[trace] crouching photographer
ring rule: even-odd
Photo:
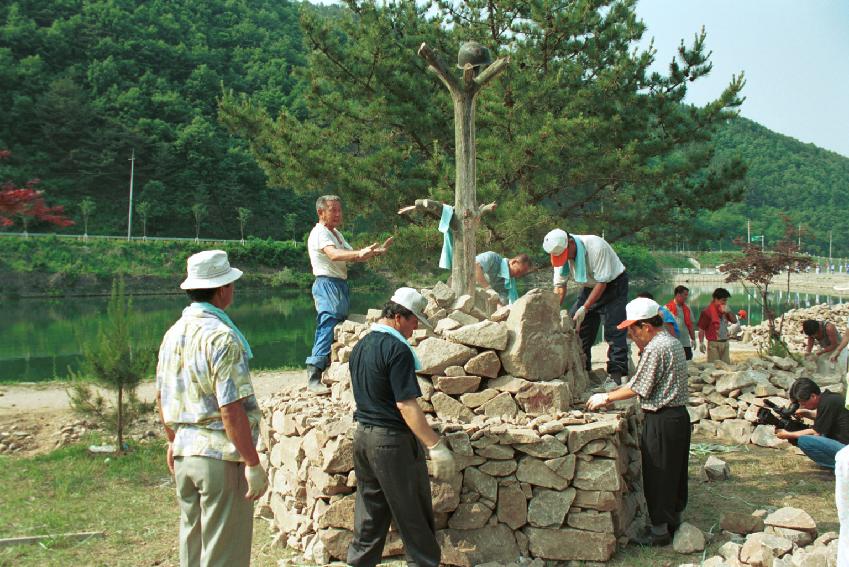
[[[829,391],[822,392],[817,384],[809,378],[798,378],[791,386],[788,393],[792,403],[801,406],[794,414],[798,417],[806,417],[814,420],[812,427],[793,431],[786,429],[776,429],[776,437],[794,442],[810,458],[823,468],[835,469],[835,454],[849,443],[849,410],[845,409],[843,396]]]

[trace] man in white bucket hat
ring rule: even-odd
[[[455,473],[454,459],[444,440],[430,427],[416,399],[422,395],[416,376],[421,366],[414,351],[407,341],[420,322],[430,326],[422,312],[428,301],[415,289],[402,286],[383,307],[381,317],[368,334],[356,344],[350,356],[351,383],[355,402],[354,463],[357,482],[354,535],[347,557],[347,564],[357,566],[372,566],[379,563],[391,519],[400,532],[409,564],[436,567],[440,564],[441,551],[437,542],[425,454],[426,447],[435,478],[449,480]]]
[[[554,288],[562,303],[566,294],[568,281],[573,280],[582,288],[570,312],[582,342],[587,372],[592,370],[591,351],[602,317],[604,318],[604,336],[609,345],[607,371],[610,378],[619,384],[623,375],[628,374],[628,351],[625,331],[618,329],[617,325],[624,320],[629,286],[628,275],[625,267],[614,250],[603,238],[593,235],[574,235],[560,229],[554,229],[545,236],[542,247],[550,256],[554,272]]]
[[[230,265],[225,251],[212,250],[198,253],[187,259],[187,277],[181,284],[191,301],[179,320],[167,331],[160,347],[156,377],[157,401],[168,440],[167,463],[175,479],[181,513],[179,539],[181,565],[213,565],[246,566],[250,563],[252,533],[253,503],[267,489],[267,478],[256,450],[261,413],[255,397],[248,366],[252,353],[245,337],[224,311],[233,302],[235,282],[243,273]]]

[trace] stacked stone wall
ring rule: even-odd
[[[422,364],[418,377],[423,396],[418,401],[432,425],[445,437],[457,460],[457,472],[447,483],[431,479],[434,512],[445,565],[473,565],[493,561],[505,563],[526,559],[606,561],[613,555],[619,538],[626,538],[643,512],[637,414],[629,403],[621,411],[590,415],[572,407],[572,401],[583,399],[587,383],[579,342],[554,293],[534,289],[512,306],[491,312],[488,302],[455,297],[446,285],[422,292],[429,302],[426,314],[435,325],[433,330],[418,329],[411,340]],[[272,486],[264,501],[286,544],[304,554],[304,560],[319,563],[343,559],[352,537],[356,483],[353,462],[353,399],[348,362],[352,349],[380,314],[373,309],[366,317],[352,317],[337,327],[331,365],[322,378],[332,391],[331,397],[315,397],[302,390],[278,395],[267,402],[262,434],[267,449]],[[384,552],[387,557],[404,553],[399,535],[391,530]]]

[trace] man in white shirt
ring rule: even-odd
[[[335,325],[347,317],[349,310],[349,290],[347,282],[347,262],[362,262],[384,253],[393,239],[387,239],[380,247],[377,242],[358,250],[354,250],[338,230],[343,220],[341,198],[335,195],[323,195],[316,200],[316,208],[319,221],[311,231],[307,244],[313,273],[316,279],[312,287],[312,293],[317,313],[317,326],[313,348],[310,356],[306,360],[308,379],[308,388],[316,394],[328,394],[330,390],[321,383],[322,372],[328,366]]]
[[[574,235],[560,229],[554,229],[544,237],[543,248],[550,255],[554,273],[554,289],[562,302],[566,294],[568,280],[574,280],[582,288],[570,312],[582,342],[587,372],[591,370],[591,349],[599,328],[601,317],[604,317],[604,336],[609,345],[607,368],[608,375],[616,384],[621,384],[621,377],[628,374],[628,352],[626,340],[627,331],[616,328],[626,317],[625,307],[627,303],[629,284],[626,269],[613,249],[603,238],[593,235]]]

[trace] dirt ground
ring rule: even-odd
[[[46,453],[54,449],[63,429],[72,426],[77,428],[86,427],[85,419],[71,411],[65,383],[51,382],[44,384],[22,384],[0,385],[0,432],[20,432],[19,443],[25,448],[14,454],[28,456]],[[252,375],[257,396],[262,397],[279,391],[283,388],[297,387],[306,383],[305,371],[259,371]],[[149,431],[156,435],[163,434],[155,414],[140,418],[129,433],[137,434]],[[137,390],[139,399],[144,402],[153,402],[155,395],[155,386],[153,382],[144,382]]]

